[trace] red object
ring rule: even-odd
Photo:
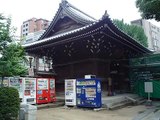
[[[52,102],[56,101],[55,90],[55,79],[53,78],[37,78],[36,85],[36,103],[39,104]]]
[[[28,96],[30,95],[30,90],[25,90],[25,95]]]
[[[54,78],[50,78],[49,82],[50,80],[49,84],[50,88],[49,86],[49,94],[50,98],[49,96],[49,102],[55,102],[56,100],[55,87],[55,79]]]

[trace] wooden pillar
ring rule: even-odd
[[[94,75],[96,75],[97,77],[98,73],[98,69],[97,60],[93,59],[93,71],[92,71]]]
[[[74,64],[70,64],[70,77],[72,77],[73,79],[74,75]]]
[[[106,67],[107,65],[106,71],[107,71],[106,75],[107,79],[110,75],[110,72],[111,60],[108,60],[107,64]]]

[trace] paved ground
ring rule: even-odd
[[[38,110],[37,115],[37,120],[132,120],[137,114],[145,111],[146,109],[147,108],[143,105],[138,105],[140,106],[131,106],[117,110],[112,111],[106,110],[96,112],[96,111],[84,109],[73,109],[75,108],[70,109],[66,109],[63,107],[54,108],[44,109]]]
[[[148,108],[146,110],[141,112],[141,113],[136,115],[133,119],[134,120],[160,120],[160,101],[154,101],[152,106],[145,107]]]
[[[154,101],[152,106],[139,105],[137,106],[131,106],[123,108],[116,110],[104,110],[96,112],[96,111],[85,109],[79,109],[73,108],[67,109],[63,107],[50,108],[46,109],[41,109],[37,111],[37,120],[160,120],[160,101]],[[59,97],[62,98],[59,100],[64,102],[64,97]],[[112,101],[113,103],[113,100]]]

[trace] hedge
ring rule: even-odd
[[[17,89],[13,88],[6,87],[2,87],[1,89],[0,87],[0,120],[17,120],[18,118],[18,114],[20,107],[19,93],[18,93]]]

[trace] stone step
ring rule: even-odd
[[[36,105],[38,110],[42,109],[53,108],[57,107],[64,106],[64,102],[54,102],[56,103],[52,103],[42,104]]]
[[[114,110],[122,108],[132,104],[132,102],[130,101],[125,101],[127,102],[123,102],[109,107],[108,109],[110,110]]]

